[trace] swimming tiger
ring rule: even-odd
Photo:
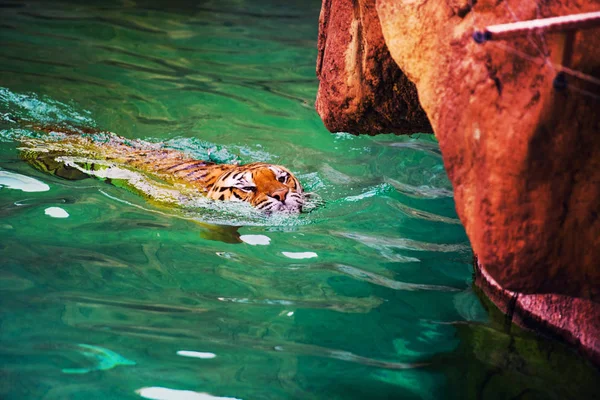
[[[77,165],[77,160],[67,161],[68,157],[82,157],[112,163],[153,175],[162,180],[172,183],[183,184],[201,192],[210,199],[221,201],[234,201],[247,202],[257,209],[266,212],[300,213],[305,202],[306,196],[298,179],[285,167],[261,162],[255,162],[247,165],[221,164],[191,158],[181,151],[164,148],[160,145],[134,140],[129,141],[112,133],[103,132],[99,137],[84,136],[64,128],[34,128],[55,134],[55,139],[22,139],[21,157],[37,168],[67,179],[80,179],[94,174],[88,173],[106,164],[89,162],[85,169]],[[56,133],[63,134],[56,141]]]

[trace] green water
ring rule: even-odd
[[[5,399],[387,399],[597,398],[597,372],[567,348],[506,325],[502,317],[472,291],[471,249],[453,208],[452,192],[435,139],[428,135],[360,137],[327,133],[313,108],[317,85],[314,69],[319,1],[189,1],[54,3],[19,1],[0,2],[0,180],[5,185],[0,190],[0,398]],[[15,120],[94,127],[129,137],[162,142],[195,155],[223,162],[265,161],[287,165],[324,203],[310,213],[295,217],[268,217],[209,203],[170,209],[153,205],[140,196],[94,179],[67,181],[39,172],[20,160],[15,137],[32,134]],[[265,245],[248,245],[248,235],[260,235]],[[42,191],[20,191],[28,177],[37,180],[25,183]]]

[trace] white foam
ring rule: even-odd
[[[318,257],[317,253],[311,252],[282,252],[283,255],[289,258],[294,259],[305,259]]]
[[[294,313],[295,312],[291,311],[287,313],[287,316],[290,317],[294,315]]]
[[[68,218],[69,214],[63,209],[59,207],[50,207],[45,209],[45,214],[54,218]]]
[[[179,350],[181,351],[177,351],[177,354],[181,356],[188,357],[204,359],[211,359],[216,357],[216,354],[209,352],[199,352],[195,351]]]
[[[270,238],[264,235],[240,235],[240,240],[251,245],[269,245],[271,240]]]
[[[5,187],[9,189],[14,189],[21,190],[25,192],[38,192],[47,191],[51,188],[46,184],[36,179],[23,175],[6,171],[0,171],[0,188]]]
[[[222,397],[214,396],[208,393],[198,392],[186,390],[179,390],[160,387],[144,387],[136,390],[136,393],[145,398],[156,400],[241,400],[230,397]]]

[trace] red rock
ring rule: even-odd
[[[509,316],[511,321],[524,328],[548,333],[576,347],[596,364],[600,365],[600,308],[597,303],[588,300],[566,296],[549,294],[543,295],[525,295],[503,289],[481,266],[475,263],[476,276],[475,282],[484,292],[503,312]]]
[[[584,82],[571,79],[572,90],[558,92],[552,87],[556,71],[548,62],[561,62],[563,45],[560,34],[545,34],[543,43],[537,38],[526,38],[498,43],[476,44],[471,37],[474,29],[497,23],[512,22],[514,14],[521,20],[591,11],[598,6],[589,1],[563,3],[557,0],[542,3],[510,1],[500,3],[481,1],[462,19],[445,0],[379,0],[377,4],[384,36],[392,55],[404,72],[416,83],[422,104],[428,115],[440,144],[446,169],[453,184],[457,210],[480,262],[495,280],[508,290],[524,293],[555,293],[600,302],[600,219],[600,146],[598,101],[575,90],[589,89]],[[586,72],[600,69],[600,30],[589,30],[577,34],[572,68]],[[549,57],[540,57],[540,51],[546,49]],[[524,58],[513,51],[530,55]]]
[[[370,134],[384,132],[404,133],[431,132],[431,128],[424,112],[420,106],[414,85],[405,77],[391,57],[383,39],[375,8],[375,0],[358,1],[352,0],[323,0],[319,27],[317,73],[320,83],[316,103],[316,108],[326,127],[333,132],[365,133]]]
[[[558,91],[552,86],[564,51],[564,34],[535,34],[523,38],[477,44],[471,39],[474,31],[489,25],[539,18],[598,11],[598,0],[526,2],[515,0],[377,0],[377,14],[387,49],[402,71],[416,86],[420,102],[439,141],[446,169],[454,189],[456,208],[479,262],[480,277],[477,282],[503,311],[513,314],[515,322],[559,337],[577,346],[599,364],[600,310],[600,114],[600,86],[569,76],[566,91]],[[385,52],[379,53],[372,49],[382,49],[376,17],[372,17],[372,1],[324,0],[320,24],[318,76],[320,80],[317,108],[328,129],[370,133],[395,131],[385,120],[398,119],[391,110],[395,103],[402,112],[405,103],[390,95],[389,63]],[[576,33],[571,68],[598,77],[600,70],[600,29],[590,29]],[[377,112],[379,104],[386,112]]]
[[[552,87],[557,71],[551,64],[562,62],[563,34],[548,34],[480,45],[471,40],[473,32],[487,25],[592,11],[598,7],[593,1],[560,2],[478,1],[471,11],[469,2],[437,0],[378,0],[377,9],[386,43],[398,65],[417,86],[421,103],[428,115],[440,144],[446,169],[453,185],[457,211],[485,274],[498,285],[498,290],[487,291],[493,301],[507,313],[513,302],[518,321],[527,326],[555,335],[578,346],[600,364],[598,340],[600,333],[600,178],[600,119],[598,98],[582,94],[582,90],[591,91],[599,88],[571,77],[567,91],[559,92]],[[576,33],[572,68],[587,73],[600,71],[600,35],[597,29]]]

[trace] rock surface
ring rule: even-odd
[[[587,89],[584,82],[571,78],[568,90],[560,92],[552,88],[556,70],[551,64],[562,61],[563,40],[561,34],[544,34],[521,39],[477,45],[471,38],[474,29],[497,23],[592,11],[599,6],[589,1],[563,3],[557,0],[540,3],[511,0],[502,2],[479,1],[473,10],[466,12],[465,7],[443,0],[378,0],[378,10],[384,35],[392,55],[402,69],[416,84],[422,104],[428,115],[440,144],[448,174],[453,184],[457,210],[481,264],[498,283],[508,290],[526,293],[552,293],[578,297],[600,303],[600,219],[600,118],[598,100],[584,95],[580,90]],[[589,73],[600,69],[600,29],[579,32],[575,42],[572,68]]]
[[[489,25],[543,17],[594,11],[599,6],[589,1],[560,2],[478,1],[472,10],[468,1],[423,0],[378,0],[377,7],[387,45],[399,66],[416,85],[421,102],[428,115],[440,144],[448,174],[453,184],[457,211],[464,225],[487,282],[497,282],[499,289],[495,301],[502,309],[511,304],[519,310],[518,321],[523,325],[552,333],[579,346],[600,364],[600,219],[600,118],[598,99],[580,92],[591,88],[587,82],[570,77],[568,89],[561,92],[552,88],[557,69],[552,65],[562,63],[563,34],[537,34],[524,38],[478,45],[472,39],[473,30]],[[577,32],[572,68],[590,74],[600,69],[600,30]]]
[[[523,38],[477,44],[472,39],[473,32],[488,25],[593,11],[600,9],[599,0],[524,2],[516,0],[377,0],[376,8],[386,45],[399,67],[416,86],[419,98],[439,141],[446,169],[453,185],[457,211],[479,260],[477,282],[486,292],[501,309],[514,315],[517,323],[552,334],[578,346],[600,364],[600,152],[599,86],[569,75],[567,90],[554,90],[553,82],[563,58],[565,35],[535,33]],[[331,11],[322,13],[321,32],[326,32],[327,42],[320,38],[320,84],[317,108],[322,108],[328,93],[344,93],[346,75],[325,75],[323,68],[339,65],[351,39],[328,40],[336,35],[347,36],[353,20],[335,22],[332,0],[323,1]],[[575,34],[571,68],[597,77],[600,73],[600,29],[589,29]],[[369,122],[370,113],[356,113],[356,132],[367,126],[387,132],[392,130]],[[346,124],[352,124],[346,109],[332,107],[327,110],[332,116],[320,111],[324,120],[344,119]],[[338,124],[325,122],[330,130],[340,130]],[[390,97],[375,97],[388,107]],[[352,2],[362,10],[368,2]]]
[[[375,0],[324,0],[322,4],[318,45],[317,75],[321,83],[319,89],[315,107],[329,131],[371,134],[385,132],[402,133],[431,132],[431,128],[424,112],[420,106],[415,86],[407,79],[391,57],[384,42],[375,8]]]
[[[567,296],[551,294],[532,294],[528,295],[503,289],[489,274],[481,265],[475,262],[475,283],[500,310],[508,316],[510,321],[522,327],[546,333],[563,340],[579,349],[585,355],[600,366],[600,308],[597,303],[584,299]]]

